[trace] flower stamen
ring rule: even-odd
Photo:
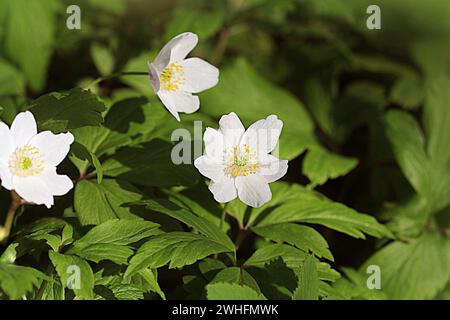
[[[186,81],[184,69],[182,65],[176,63],[172,63],[163,70],[160,75],[160,84],[162,89],[165,90],[174,92],[180,89],[180,86],[184,84]]]
[[[231,175],[235,177],[240,176],[246,176],[250,174],[255,174],[260,166],[256,152],[251,150],[248,145],[244,144],[242,147],[234,146],[231,151],[227,153],[227,157],[228,161],[226,163],[225,174]]]
[[[38,175],[44,171],[44,159],[38,148],[31,146],[27,145],[17,149],[11,156],[9,160],[9,167],[12,173],[17,176],[24,177],[28,177]]]

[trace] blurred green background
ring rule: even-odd
[[[292,160],[286,181],[308,184],[332,199],[364,212],[373,213],[378,219],[387,223],[399,239],[413,239],[435,222],[440,233],[449,233],[450,193],[446,181],[450,181],[449,171],[433,170],[440,165],[435,161],[420,175],[410,168],[418,164],[407,162],[420,156],[413,149],[403,152],[402,145],[424,144],[430,157],[446,159],[450,149],[450,97],[450,2],[445,0],[191,0],[86,0],[77,2],[81,9],[81,30],[69,30],[66,26],[66,8],[74,1],[30,0],[0,0],[0,101],[2,119],[9,124],[18,110],[24,109],[29,101],[47,92],[67,90],[74,87],[90,88],[109,103],[126,96],[145,96],[158,108],[162,108],[156,99],[146,76],[125,76],[90,85],[94,79],[125,71],[147,71],[146,62],[152,60],[163,45],[175,35],[187,31],[196,32],[201,40],[191,55],[200,57],[219,67],[221,71],[219,86],[200,94],[201,106],[199,113],[182,116],[182,126],[190,127],[193,120],[203,120],[206,125],[217,126],[216,121],[222,114],[235,111],[247,125],[272,113],[277,114],[285,123],[280,145],[281,158]],[[356,268],[379,249],[372,240],[360,241],[332,231],[323,229],[334,255],[336,267],[348,266]],[[325,161],[342,164],[338,168],[322,169],[316,172],[305,164],[312,150],[324,153]],[[381,8],[381,30],[370,30],[366,27],[367,7],[374,4]],[[168,116],[164,116],[167,133],[179,125]],[[421,188],[420,180],[427,178],[435,193]],[[386,115],[392,108],[402,112],[386,119]],[[427,206],[420,202],[425,197]]]

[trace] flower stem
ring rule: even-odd
[[[147,72],[117,72],[119,73],[114,73],[110,75],[100,77],[92,81],[86,88],[88,88],[106,80],[108,80],[122,76],[133,75],[144,75],[148,76],[150,74]]]
[[[12,201],[9,210],[8,210],[4,226],[0,228],[0,242],[4,244],[5,243],[6,243],[9,237],[12,227],[16,211],[23,204],[22,200],[18,194],[14,191],[11,191],[11,197]]]

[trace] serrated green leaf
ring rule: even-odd
[[[264,267],[269,262],[281,257],[288,267],[294,269],[301,267],[308,254],[292,246],[284,244],[270,244],[255,251],[250,258],[248,258],[244,265],[249,266]],[[327,264],[316,260],[320,280],[335,281],[340,275]]]
[[[400,242],[396,241],[388,245],[376,253],[364,263],[359,272],[365,272],[369,265],[374,265],[379,266],[381,273],[381,290],[387,293],[389,299],[431,299],[441,290],[450,279],[450,240],[437,233],[433,233],[425,232],[422,236],[407,243]]]
[[[135,256],[130,260],[130,264],[126,272],[126,277],[129,277],[135,273],[146,268],[158,268],[169,263],[169,268],[180,268],[186,265],[192,264],[198,260],[214,254],[231,251],[226,247],[216,241],[201,235],[184,232],[171,232],[158,235],[149,240],[139,248]]]
[[[140,145],[123,149],[103,163],[104,175],[127,181],[137,185],[152,186],[194,185],[198,178],[198,174],[191,166],[184,164],[177,165],[170,161],[173,145],[159,139],[155,139],[147,143]]]
[[[221,244],[231,252],[235,252],[235,247],[233,243],[230,239],[220,228],[204,218],[198,216],[187,210],[183,209],[171,202],[163,199],[154,199],[150,200],[144,200],[135,204],[141,204],[146,206],[146,208],[152,210],[163,213],[186,224],[211,239]]]
[[[260,227],[279,223],[290,222],[294,222],[317,223],[347,234],[356,238],[365,238],[365,233],[375,237],[391,236],[391,234],[385,226],[378,223],[374,217],[364,214],[362,214],[342,204],[334,202],[311,191],[304,189],[299,189],[296,197],[287,201],[280,206],[274,208],[257,226]]]
[[[77,183],[75,188],[74,205],[75,210],[80,220],[81,224],[86,225],[92,224],[97,225],[109,220],[118,218],[123,219],[136,219],[136,216],[132,213],[130,208],[123,206],[126,203],[139,200],[142,198],[141,192],[127,182],[110,179],[104,179],[101,184],[87,180],[83,180]]]
[[[44,95],[35,100],[31,103],[30,110],[34,115],[41,131],[45,130],[49,130],[56,133],[66,132],[78,128],[88,126],[99,126],[103,121],[102,112],[106,110],[104,103],[100,101],[96,95],[89,91],[75,88],[66,93],[52,93]]]
[[[14,265],[6,263],[2,263],[0,266],[0,286],[1,290],[7,294],[11,299],[20,299],[35,287],[39,285],[41,279],[45,279],[46,277],[44,274],[34,268]]]
[[[298,286],[293,294],[292,299],[295,300],[317,300],[319,295],[319,279],[315,260],[312,256],[308,256],[303,262],[300,270],[298,273]]]
[[[334,154],[320,147],[314,147],[309,150],[303,162],[303,172],[310,180],[312,186],[323,185],[327,180],[336,178],[345,175],[356,167],[358,163],[358,159],[345,157],[340,155]]]
[[[211,281],[210,284],[221,282],[231,283],[248,286],[260,294],[261,291],[255,279],[245,270],[239,267],[229,267],[219,271]]]
[[[255,291],[251,288],[247,286],[233,283],[218,282],[207,285],[207,296],[208,300],[266,300],[266,298],[261,294]]]
[[[61,280],[62,286],[71,286],[76,296],[80,299],[93,300],[94,277],[92,269],[87,262],[83,259],[74,255],[69,255],[57,253],[53,251],[49,251],[49,257]]]
[[[19,233],[19,237],[24,238],[31,240],[44,240],[53,250],[57,252],[63,247],[69,244],[74,240],[72,239],[73,233],[73,227],[66,221],[62,219],[58,218],[42,218],[28,225]]]
[[[143,239],[159,233],[158,228],[159,225],[152,222],[141,220],[109,220],[93,228],[81,238],[75,242],[73,246],[67,253],[71,254],[75,254],[85,259],[97,262],[104,260],[110,260],[121,265],[127,263],[128,259],[134,252],[127,246]]]
[[[319,232],[310,227],[291,223],[281,223],[260,227],[252,227],[252,231],[265,238],[278,242],[285,242],[298,248],[306,252],[310,251],[319,257],[323,257],[328,259],[334,261],[332,254],[329,250],[328,244]]]

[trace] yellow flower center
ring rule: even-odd
[[[171,63],[170,65],[163,69],[160,75],[160,84],[161,88],[165,90],[174,92],[178,90],[186,81],[184,69],[180,64],[175,63]]]
[[[9,160],[9,167],[12,173],[17,176],[24,177],[34,176],[39,174],[43,172],[44,168],[44,161],[43,156],[40,152],[38,148],[27,145],[17,149],[11,156]]]
[[[246,176],[250,174],[255,174],[260,166],[257,156],[256,152],[251,150],[248,145],[244,144],[242,147],[234,146],[231,151],[227,155],[228,160],[226,163],[225,174],[231,175],[235,177],[240,176]]]

